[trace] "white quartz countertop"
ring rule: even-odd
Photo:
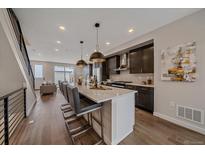
[[[102,86],[108,89],[107,90],[95,89],[90,89],[89,87],[83,86],[77,86],[79,91],[79,93],[80,93],[90,99],[96,102],[97,103],[99,103],[107,101],[113,99],[115,97],[119,97],[117,96],[124,95],[130,93],[136,93],[137,91],[130,90],[126,89],[111,87],[107,86]]]

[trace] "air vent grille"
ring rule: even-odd
[[[177,104],[176,113],[177,117],[178,117],[194,122],[202,124],[204,124],[204,111],[202,110],[189,107],[178,105]]]

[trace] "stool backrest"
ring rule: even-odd
[[[63,94],[66,100],[69,102],[69,99],[67,89],[68,84],[64,82],[63,85]]]
[[[66,91],[68,91],[70,103],[73,110],[76,114],[80,113],[80,99],[78,89],[77,87],[74,87],[70,85],[68,85],[67,88],[68,90]]]
[[[61,81],[62,80],[58,80],[59,89],[61,90],[61,85],[60,87]]]
[[[60,84],[60,89],[63,94],[63,81],[61,81]]]

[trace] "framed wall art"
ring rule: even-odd
[[[192,82],[196,81],[196,42],[189,42],[191,43],[187,43],[170,48],[165,49],[161,51],[161,80],[174,81]]]

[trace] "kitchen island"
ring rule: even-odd
[[[135,122],[135,95],[136,91],[135,91],[124,89],[104,86],[105,90],[99,89],[91,89],[85,86],[78,86],[79,92],[82,95],[96,102],[97,103],[103,103],[103,126],[104,142],[107,144],[117,144],[130,134],[133,130]],[[100,127],[93,119],[93,127],[98,134],[100,135],[101,131]],[[97,119],[99,119],[99,111],[94,111],[93,116]]]

